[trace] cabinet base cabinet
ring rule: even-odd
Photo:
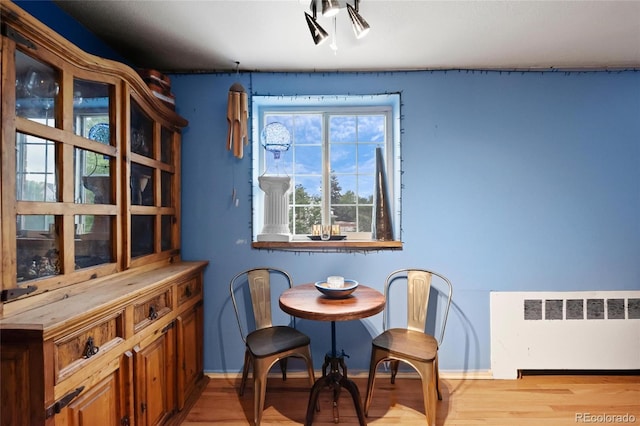
[[[85,291],[12,316],[0,318],[0,344],[1,426],[59,426],[134,425],[139,426],[178,425],[206,386],[202,363],[203,317],[202,284],[205,262],[179,262],[143,271],[131,270],[90,284]],[[141,306],[149,311],[143,322],[137,313]],[[104,324],[117,324],[118,333],[104,332],[112,329]],[[189,290],[184,298],[178,294],[188,286]],[[82,365],[69,370],[65,365]],[[58,374],[66,369],[69,374]]]
[[[105,378],[86,392],[82,392],[65,408],[59,413],[55,415],[55,425],[74,426],[121,425],[126,425],[130,424],[129,417],[121,394],[126,392],[122,385],[119,370],[112,373]]]
[[[177,339],[179,351],[178,366],[178,409],[183,410],[187,402],[186,397],[193,393],[199,381],[203,379],[203,305],[201,301],[191,310],[182,315],[177,318]]]
[[[45,386],[46,378],[44,377],[43,362],[42,333],[37,331],[22,331],[0,330],[0,425],[5,426],[39,424],[45,424],[45,412],[43,408],[45,403]]]
[[[173,355],[175,351],[175,339],[172,327],[141,350],[138,346],[134,349],[135,355],[134,361],[136,380],[136,426],[150,426],[161,425],[173,412],[175,408],[175,364]]]

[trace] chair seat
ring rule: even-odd
[[[393,328],[385,331],[378,336],[373,341],[373,346],[379,348],[389,351],[391,354],[396,353],[400,354],[404,357],[408,357],[423,362],[428,361],[432,361],[437,357],[438,344],[435,338],[422,332],[400,328]]]
[[[268,356],[310,344],[310,338],[292,327],[284,326],[275,326],[256,330],[247,335],[246,342],[247,347],[254,356],[259,358]]]

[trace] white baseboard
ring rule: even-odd
[[[481,370],[467,371],[445,370],[441,370],[439,373],[441,378],[451,380],[467,380],[471,379],[478,380],[489,380],[494,379],[493,375],[491,370]]]
[[[459,371],[451,370],[440,370],[440,378],[447,380],[483,380],[494,379],[490,370]],[[212,379],[241,380],[241,372],[226,373],[214,372],[205,372],[205,375]],[[357,371],[349,370],[349,378],[368,378],[368,371]],[[307,378],[306,371],[292,371],[287,373],[287,377],[294,378]],[[399,372],[397,378],[410,378],[419,379],[417,372]],[[269,373],[269,377],[280,377],[280,373],[276,370]],[[379,371],[376,376],[389,376],[390,373],[383,371]],[[322,376],[322,372],[318,370],[314,372],[317,378]]]

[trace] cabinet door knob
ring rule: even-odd
[[[89,337],[86,342],[84,352],[83,354],[85,358],[89,358],[97,354],[99,350],[99,347],[94,345],[94,341],[92,337]]]
[[[153,305],[152,304],[149,308],[149,314],[148,318],[151,320],[158,318],[158,313],[156,307]]]

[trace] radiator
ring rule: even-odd
[[[490,292],[491,369],[494,379],[517,379],[519,370],[640,370],[640,291],[582,291],[578,292]]]

